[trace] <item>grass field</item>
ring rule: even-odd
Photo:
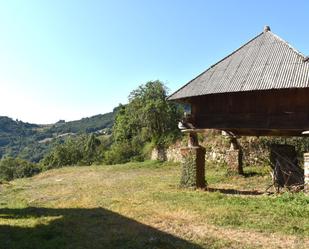
[[[309,197],[299,194],[266,195],[262,193],[270,182],[269,174],[265,168],[245,168],[246,177],[236,176],[228,176],[223,168],[208,168],[206,173],[210,191],[197,191],[180,189],[178,185],[180,169],[178,164],[153,162],[149,162],[110,166],[71,167],[48,171],[32,178],[16,180],[9,183],[0,185],[0,248],[41,249],[69,248],[80,249],[94,248],[115,249],[126,249],[151,248],[155,249],[182,248],[309,248]]]

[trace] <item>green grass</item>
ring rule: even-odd
[[[48,171],[29,179],[20,179],[0,186],[0,248],[40,248],[109,248],[113,249],[144,248],[268,248],[308,248],[309,238],[309,197],[302,194],[267,195],[262,193],[271,181],[267,169],[251,167],[245,169],[245,176],[229,176],[224,168],[212,167],[206,169],[209,191],[195,191],[178,188],[180,165],[172,163],[149,162],[109,166],[71,167]]]

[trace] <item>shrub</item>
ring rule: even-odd
[[[69,138],[62,143],[52,147],[51,151],[40,161],[43,170],[46,170],[54,168],[58,168],[66,166],[79,165],[91,165],[95,163],[101,163],[103,159],[103,154],[106,149],[110,146],[110,137],[97,137],[94,133],[88,136],[84,135],[73,138]]]
[[[83,152],[82,145],[79,144],[75,141],[71,140],[67,140],[64,144],[60,144],[53,148],[53,150],[47,155],[44,158],[41,162],[42,166],[43,169],[46,170],[54,168],[59,168],[64,166],[75,165],[83,159]]]
[[[110,150],[106,151],[104,155],[104,162],[107,164],[118,164],[125,163],[131,160],[137,161],[141,161],[142,157],[137,149],[129,143],[127,142],[123,142],[121,143],[115,143],[111,146]]]
[[[25,160],[24,160],[17,158],[15,159],[11,157],[5,157],[7,158],[3,158],[0,162],[0,180],[4,180],[9,181],[18,178],[30,177],[40,172],[40,170],[38,166]]]

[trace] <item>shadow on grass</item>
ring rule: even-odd
[[[227,189],[211,188],[207,188],[207,191],[212,192],[219,192],[224,194],[239,195],[251,195],[253,196],[265,194],[264,192],[256,191],[257,190],[249,191],[243,190]]]
[[[263,174],[262,173],[254,172],[244,172],[242,175],[246,178],[258,176],[263,176]]]
[[[141,248],[145,249],[149,248],[154,249],[181,248],[185,249],[190,248],[200,249],[201,247],[192,243],[138,222],[108,210],[100,208],[88,209],[61,209],[39,208],[32,207],[21,209],[0,209],[0,219],[7,219],[9,223],[14,221],[15,226],[7,225],[0,225],[0,249],[48,249],[59,249],[63,248],[68,249],[72,248],[77,249],[97,248],[112,249],[136,249]],[[21,227],[17,225],[19,221],[24,224],[32,225],[36,220],[41,224],[33,227]]]

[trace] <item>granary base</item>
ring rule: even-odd
[[[188,188],[194,188],[192,189],[201,188],[205,188],[206,186],[205,175],[205,153],[206,151],[204,147],[200,146],[193,146],[191,147],[180,148],[181,152],[182,159],[181,157],[182,172],[180,184],[181,187]]]
[[[232,149],[234,150],[229,150],[225,153],[227,153],[227,159],[228,169],[229,173],[234,174],[243,174],[243,163],[242,158],[243,160],[243,154],[241,149]]]
[[[308,195],[309,193],[309,153],[305,153],[304,156],[304,190]]]

